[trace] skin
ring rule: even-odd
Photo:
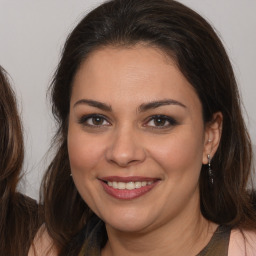
[[[76,186],[82,197],[88,205],[106,224],[109,239],[107,244],[102,251],[102,255],[195,255],[207,244],[216,228],[216,224],[208,222],[202,215],[200,211],[199,189],[198,182],[202,163],[207,164],[207,154],[213,156],[218,146],[221,134],[222,117],[220,113],[215,113],[213,121],[209,124],[203,124],[201,103],[193,88],[185,78],[172,60],[166,56],[158,49],[143,45],[139,45],[129,48],[115,47],[106,47],[93,52],[82,64],[74,79],[71,98],[68,134],[68,148],[72,174]],[[158,179],[156,186],[143,196],[130,200],[121,200],[113,197],[106,193],[102,186],[100,179],[107,176],[118,176],[123,177],[140,176]],[[149,103],[168,101],[153,108]],[[99,115],[98,119],[89,115]],[[156,114],[160,118],[157,123]]]
[[[38,256],[43,255],[52,256],[56,256],[58,255],[58,251],[53,242],[51,238],[48,234],[44,225],[42,225],[38,231],[35,237],[33,242],[30,247],[28,254],[28,256]]]

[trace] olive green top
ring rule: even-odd
[[[98,219],[98,221],[95,221],[86,227],[86,241],[84,243],[78,256],[101,256],[101,249],[104,245],[106,241],[106,232],[104,223]],[[227,256],[228,252],[230,233],[230,228],[223,226],[219,226],[213,235],[211,239],[204,249],[198,254],[195,256]]]
[[[211,239],[204,249],[196,256],[212,256],[216,255],[221,256],[226,256],[228,255],[228,251],[231,229],[225,226],[219,226],[213,235]]]

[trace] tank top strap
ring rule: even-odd
[[[228,254],[229,243],[231,230],[229,227],[223,226],[219,226],[213,235],[211,239],[204,249],[198,254],[195,256],[217,256],[215,255],[222,256],[227,256]]]

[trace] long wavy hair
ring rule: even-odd
[[[45,175],[42,187],[42,196],[44,201],[46,226],[49,233],[60,252],[65,250],[73,236],[79,232],[85,224],[90,222],[91,211],[79,194],[70,175],[70,166],[67,145],[67,140],[70,98],[72,91],[72,82],[80,66],[93,51],[105,46],[128,47],[141,43],[161,49],[168,56],[175,61],[180,70],[195,90],[201,102],[203,110],[203,117],[205,124],[211,121],[214,113],[220,111],[223,115],[223,127],[221,140],[217,151],[212,161],[212,168],[214,172],[214,185],[210,187],[207,166],[202,166],[199,184],[200,188],[201,211],[205,218],[218,224],[251,229],[256,227],[256,216],[252,204],[251,195],[247,190],[248,182],[252,168],[252,152],[250,139],[241,112],[241,102],[236,81],[230,61],[221,41],[212,27],[208,22],[194,11],[178,2],[170,0],[113,0],[102,4],[84,17],[67,38],[62,55],[51,85],[52,112],[58,124],[58,128],[54,140],[56,154]]]
[[[38,210],[37,203],[33,200],[21,194],[16,191],[17,185],[21,177],[21,172],[24,154],[24,147],[23,142],[22,127],[18,113],[16,101],[14,93],[9,83],[5,70],[0,65],[0,255],[17,256],[22,256],[27,255],[29,248],[36,231],[40,225],[38,217]]]

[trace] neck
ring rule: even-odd
[[[210,240],[218,225],[210,222],[203,217],[200,211],[200,207],[195,207],[195,205],[187,212],[185,211],[175,218],[164,224],[154,228],[148,228],[142,231],[134,233],[135,232],[124,232],[116,230],[108,225],[106,227],[109,239],[105,247],[102,251],[102,256],[116,256],[120,255],[125,256],[151,256],[155,255],[172,256],[180,255],[178,256],[196,255],[205,247]]]

